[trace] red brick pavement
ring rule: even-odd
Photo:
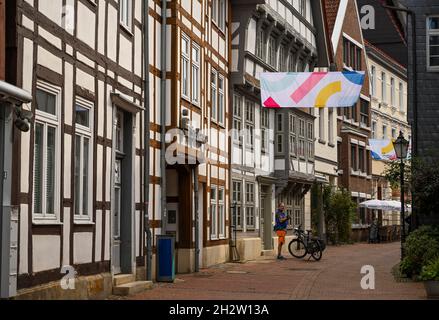
[[[298,260],[290,256],[287,261],[278,261],[271,257],[264,257],[260,259],[242,264],[235,264],[229,263],[202,270],[199,274],[178,275],[177,281],[172,284],[156,284],[154,289],[129,298],[135,300],[252,300],[279,300],[324,299],[347,300],[386,299],[393,300],[416,299],[426,299],[425,292],[422,283],[406,282],[396,282],[391,273],[391,269],[399,260],[400,247],[398,243],[372,245],[366,244],[359,244],[336,247],[328,247],[321,262]],[[372,265],[375,269],[376,283],[375,290],[362,290],[360,283],[363,276],[360,272],[363,265]]]

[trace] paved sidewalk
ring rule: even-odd
[[[399,261],[400,247],[399,242],[390,244],[359,244],[336,247],[328,247],[324,254],[323,259],[319,262],[303,260],[298,260],[289,256],[287,261],[278,261],[271,257],[264,257],[260,259],[242,264],[235,264],[229,263],[202,270],[199,274],[178,275],[177,281],[172,284],[156,284],[154,289],[129,298],[136,300],[158,299],[163,300],[282,300],[323,299],[349,300],[384,299],[394,300],[415,299],[426,299],[423,283],[403,282],[396,282],[391,273],[392,267]],[[370,265],[375,268],[376,278],[376,285],[375,290],[362,290],[360,284],[362,278],[361,269],[363,265]]]

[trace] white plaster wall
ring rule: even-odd
[[[33,259],[33,272],[38,272],[46,270],[50,270],[55,269],[60,267],[60,236],[46,235],[32,235]]]
[[[93,241],[93,233],[74,233],[74,253],[74,263],[77,264],[82,264],[91,263],[92,261],[92,247],[91,245]]]
[[[77,38],[83,41],[90,47],[94,49],[95,47],[95,29],[96,25],[95,21],[96,17],[94,13],[85,6],[85,5],[78,1],[78,17],[80,17],[80,21],[77,25]]]

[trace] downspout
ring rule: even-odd
[[[166,234],[167,224],[167,205],[166,196],[167,192],[166,183],[167,183],[166,176],[166,156],[165,158],[166,150],[166,77],[167,65],[166,61],[167,57],[166,53],[167,51],[167,32],[166,28],[167,20],[167,0],[162,0],[162,8],[161,12],[162,16],[161,33],[161,102],[161,110],[160,114],[161,122],[161,154],[160,158],[161,172],[161,210],[162,234]]]
[[[144,0],[143,5],[143,9],[144,57],[144,137],[143,135],[144,143],[144,229],[146,236],[146,281],[152,281],[152,235],[150,226],[149,209],[150,175],[150,147],[149,143],[150,137],[150,108],[149,101],[150,97],[149,84],[149,14],[149,0]]]
[[[199,194],[198,173],[198,167],[194,167],[193,169],[194,189],[194,196],[195,226],[195,272],[198,273],[200,268],[200,263],[199,259],[200,255],[199,236],[200,238],[199,229]]]

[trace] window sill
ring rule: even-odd
[[[75,225],[95,225],[95,222],[93,222],[89,220],[85,220],[75,219],[74,222]]]
[[[62,222],[55,220],[43,219],[39,219],[37,220],[33,220],[32,223],[33,225],[40,226],[62,226],[63,224]]]
[[[120,27],[123,32],[129,37],[131,38],[135,36],[134,35],[128,26],[124,25],[121,21],[120,23]]]

